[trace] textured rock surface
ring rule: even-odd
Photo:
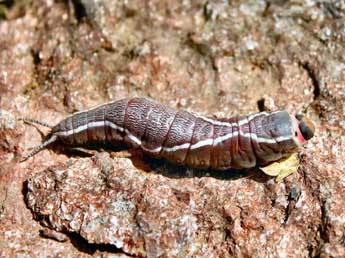
[[[133,256],[164,257],[344,257],[345,207],[345,61],[345,6],[341,1],[137,1],[82,0],[78,1],[20,1],[11,6],[0,1],[0,256],[25,255],[29,257],[55,256],[84,257],[90,256],[121,257]],[[200,171],[176,167],[132,153],[132,157],[110,157],[109,153],[101,151],[94,156],[77,155],[58,146],[51,150],[45,150],[23,163],[17,162],[22,155],[40,142],[47,130],[17,123],[14,117],[30,117],[54,124],[70,113],[110,100],[130,96],[148,96],[170,106],[222,117],[257,111],[261,98],[273,108],[283,108],[293,112],[304,112],[314,120],[317,128],[316,135],[301,152],[299,171],[278,183],[254,169],[245,173]]]

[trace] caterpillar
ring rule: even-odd
[[[46,139],[29,154],[24,159],[31,157],[52,143],[58,141],[64,144],[74,146],[97,143],[108,143],[117,144],[124,143],[131,148],[139,148],[146,154],[155,158],[163,158],[173,163],[185,165],[195,168],[209,168],[217,170],[223,170],[231,168],[240,169],[253,167],[257,165],[262,166],[289,156],[298,151],[305,141],[313,137],[315,128],[313,124],[307,117],[300,115],[293,116],[286,111],[262,112],[244,116],[237,116],[226,119],[214,119],[183,110],[176,110],[149,99],[143,98],[131,98],[109,102],[84,111],[77,112],[69,116],[53,127],[33,119],[22,119],[28,122],[37,123],[51,128],[51,132],[47,135]]]

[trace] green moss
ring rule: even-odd
[[[24,15],[27,8],[27,6],[31,5],[32,1],[33,0],[0,0],[0,20],[9,20],[14,19],[20,17]]]
[[[26,88],[24,92],[25,96],[27,94],[29,94],[40,86],[39,85],[36,81],[33,82],[29,83]]]

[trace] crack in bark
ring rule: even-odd
[[[311,80],[312,81],[313,89],[314,100],[316,100],[320,95],[320,82],[318,76],[318,75],[315,68],[308,62],[300,62],[300,66],[307,72],[308,76]]]

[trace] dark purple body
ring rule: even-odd
[[[85,111],[75,113],[62,121],[52,129],[52,134],[66,144],[75,145],[97,142],[125,143],[131,147],[140,148],[148,155],[159,158],[164,158],[172,162],[198,168],[226,169],[231,168],[248,168],[257,165],[263,165],[280,159],[297,151],[299,145],[296,141],[294,121],[286,111],[279,111],[271,113],[262,112],[247,116],[235,117],[228,119],[216,120],[185,111],[172,109],[154,101],[143,98],[132,98],[119,100],[101,105]]]

